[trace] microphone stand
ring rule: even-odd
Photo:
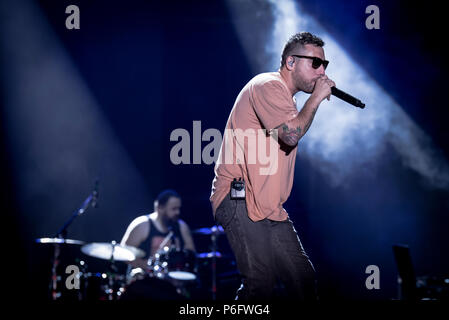
[[[57,232],[55,238],[65,239],[67,235],[67,229],[73,222],[76,218],[84,213],[92,202],[95,208],[98,195],[98,179],[95,183],[95,188],[93,192],[88,196],[79,209],[75,211],[72,215]],[[59,243],[54,243],[54,252],[52,262],[52,272],[50,285],[51,295],[51,300],[56,300],[61,297],[61,292],[58,292],[58,288],[57,283],[58,279],[57,272],[57,268],[59,264],[59,259],[61,248]]]
[[[67,229],[73,222],[76,218],[84,213],[87,209],[91,203],[91,202],[96,201],[97,195],[98,193],[95,189],[86,199],[83,203],[81,207],[72,214],[72,215],[58,231],[55,237],[58,238],[65,238],[67,234]]]

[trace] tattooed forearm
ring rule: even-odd
[[[319,108],[315,108],[312,112],[312,113],[311,117],[310,117],[305,125],[304,135],[307,132],[311,124],[318,109]]]
[[[305,134],[308,130],[311,124],[318,109],[318,104],[313,100],[309,99],[301,110],[296,117],[276,127],[279,138],[286,144],[290,146],[295,146],[298,142]]]
[[[290,128],[286,125],[284,124],[282,127],[282,131],[283,141],[287,144],[291,146],[294,146],[299,140],[301,136],[301,129],[298,125],[296,128]]]
[[[276,129],[280,129],[278,132],[280,139],[285,143],[290,146],[295,146],[301,138],[308,130],[312,122],[316,112],[318,108],[309,109],[308,112],[302,112],[302,116],[299,120],[299,116],[277,127]]]

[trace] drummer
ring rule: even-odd
[[[165,246],[182,250],[190,250],[195,252],[195,247],[189,226],[184,221],[180,219],[181,199],[178,193],[173,190],[167,189],[160,193],[154,203],[154,213],[143,215],[136,218],[129,225],[121,241],[121,244],[130,246],[139,247],[147,253],[146,258],[138,258],[130,263],[133,268],[142,268],[144,271],[147,267],[147,260],[151,257]]]

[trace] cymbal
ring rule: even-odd
[[[214,251],[210,252],[199,253],[196,255],[198,259],[213,258],[215,256],[216,258],[220,258],[224,256],[219,252],[217,251],[213,252]]]
[[[79,245],[83,245],[86,243],[83,241],[70,239],[58,238],[39,238],[35,240],[36,243],[47,244],[70,244]]]
[[[113,244],[108,242],[103,243],[92,243],[85,245],[81,247],[81,251],[85,254],[93,257],[102,259],[106,260],[110,260],[112,254]],[[130,246],[126,246],[118,244],[115,244],[113,254],[113,259],[116,261],[132,261],[145,255],[144,251],[134,247]]]
[[[136,257],[137,258],[142,258],[146,255],[145,251],[142,250],[133,246],[126,246],[128,245],[124,246],[126,248],[132,251]]]
[[[214,226],[210,228],[202,228],[194,230],[191,232],[198,234],[209,235],[214,234],[219,235],[224,234],[224,229],[220,226]]]

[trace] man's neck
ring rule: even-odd
[[[283,67],[277,72],[279,72],[281,77],[284,81],[287,86],[288,89],[291,94],[292,98],[298,91],[294,85],[291,77],[291,73]]]

